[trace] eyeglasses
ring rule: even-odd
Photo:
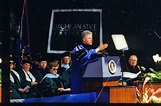
[[[54,71],[59,69],[57,68],[52,68],[53,71],[54,69]]]

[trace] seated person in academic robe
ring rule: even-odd
[[[35,77],[37,82],[39,83],[44,76],[48,73],[49,73],[49,71],[48,66],[47,68],[48,63],[47,59],[43,57],[44,58],[41,58],[37,61],[39,62],[38,65],[39,65],[37,69],[36,70],[32,70],[32,72],[31,72],[34,76]]]
[[[39,61],[41,57],[42,59],[42,54],[40,53],[34,53],[32,56],[32,62],[31,66],[32,66],[30,71],[32,74],[32,71],[37,70],[39,67]]]
[[[59,69],[58,68],[58,73],[62,78],[65,82],[66,80],[65,85],[66,87],[70,87],[70,65],[71,61],[70,54],[69,52],[64,52],[62,55],[61,61],[61,65]]]
[[[10,59],[10,99],[23,99],[27,98],[27,96],[28,90],[25,90],[23,87],[22,89],[23,84],[21,79],[19,75],[14,69],[14,65],[16,64],[13,59]]]
[[[65,94],[70,93],[70,88],[66,88],[64,85],[64,81],[59,74],[57,74],[58,69],[59,65],[57,62],[51,62],[49,65],[49,67],[50,73],[46,74],[43,79],[42,79],[40,83],[41,83],[42,87],[42,96],[44,97],[55,96]]]
[[[123,73],[123,81],[126,81],[126,85],[131,86],[136,86],[138,82],[142,80],[141,75],[142,77],[143,71],[145,71],[145,68],[143,67],[141,67],[138,65],[137,64],[138,59],[136,55],[130,55],[128,62],[127,67],[124,68]]]
[[[20,76],[23,81],[23,83],[25,86],[23,87],[26,87],[26,90],[27,88],[32,96],[30,96],[30,98],[35,97],[37,97],[39,93],[39,91],[38,84],[35,78],[32,74],[31,72],[30,74],[30,69],[31,65],[29,64],[31,64],[29,60],[22,60],[22,70],[18,71],[18,72]]]

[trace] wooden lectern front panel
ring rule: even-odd
[[[110,103],[135,103],[136,101],[136,87],[132,86],[128,87],[127,86],[125,87],[110,87]]]

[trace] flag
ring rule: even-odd
[[[28,17],[27,4],[27,0],[24,0],[22,11],[21,20],[20,29],[19,36],[20,34],[18,41],[17,40],[18,50],[18,60],[20,63],[22,59],[23,60],[22,56],[23,56],[24,53],[26,53],[30,54],[30,44],[29,40],[30,42],[29,31]]]

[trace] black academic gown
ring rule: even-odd
[[[10,99],[23,99],[27,98],[27,94],[22,92],[19,92],[18,89],[21,88],[22,88],[23,84],[21,77],[20,78],[19,80],[18,78],[12,71],[11,74],[12,72],[11,76],[13,77],[14,81],[15,82],[11,82],[10,80]]]
[[[50,72],[48,75],[49,76],[44,76],[43,80],[41,81],[42,89],[41,88],[42,92],[42,97],[56,96],[69,93],[70,92],[62,92],[58,91],[58,88],[62,87],[65,88],[64,83],[64,82],[61,77],[60,75],[59,77],[58,73],[56,76],[51,74]]]
[[[128,86],[136,86],[136,83],[133,83],[137,80],[141,80],[141,77],[140,77],[142,74],[142,70],[141,70],[139,65],[134,66],[136,67],[131,66],[128,62],[127,67],[127,68],[122,71],[127,72],[129,72],[135,74],[139,73],[140,72],[141,72],[137,77],[133,78],[123,78],[124,81],[126,81]]]
[[[70,69],[71,68],[67,69],[63,67],[62,67],[58,70],[58,74],[62,77],[62,80],[64,80],[64,84],[65,88],[70,88]]]
[[[39,97],[39,92],[40,94],[39,90],[39,86],[37,85],[31,86],[31,82],[26,80],[26,77],[24,72],[22,71],[24,70],[22,70],[18,71],[18,72],[20,76],[23,81],[23,88],[27,87],[25,86],[29,86],[32,88],[30,88],[28,93],[27,93],[29,98],[32,98]]]
[[[31,72],[36,79],[37,82],[39,83],[46,74],[50,72],[48,68],[45,69],[39,68],[36,70],[32,70]]]

